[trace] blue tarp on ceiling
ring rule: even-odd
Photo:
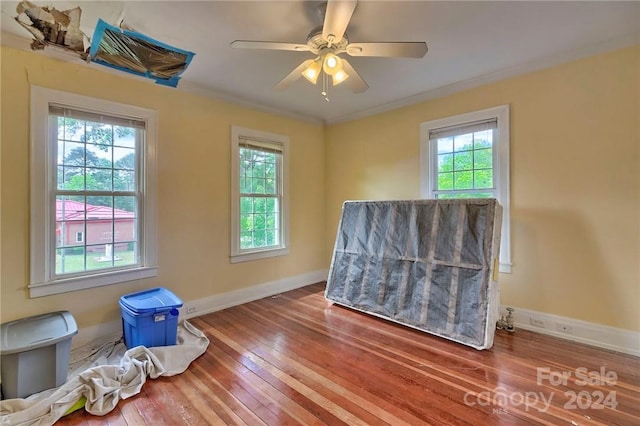
[[[158,84],[176,87],[180,79],[180,75],[184,72],[192,60],[194,53],[171,46],[134,31],[126,30],[108,24],[100,19],[93,34],[89,57],[92,62],[137,75],[152,79]]]

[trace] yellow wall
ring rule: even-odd
[[[322,126],[260,112],[93,68],[79,62],[67,63],[47,58],[43,55],[2,47],[1,52],[1,138],[1,206],[1,322],[55,310],[70,310],[81,328],[117,319],[120,315],[117,301],[121,295],[154,286],[166,286],[186,301],[327,268],[324,253],[324,131]],[[27,288],[29,276],[29,84],[150,108],[159,111],[158,146],[158,207],[159,273],[157,278],[29,300]],[[236,264],[229,264],[230,240],[230,130],[232,124],[290,136],[290,255]]]
[[[159,86],[79,64],[63,63],[35,53],[1,47],[1,229],[0,248],[1,322],[58,309],[71,310],[82,328],[119,318],[119,295],[158,285],[168,287],[187,301],[328,267],[342,202],[347,199],[407,199],[419,197],[419,123],[503,104],[511,104],[511,178],[513,274],[500,274],[502,304],[633,330],[640,330],[640,83],[640,46],[586,59],[351,122],[322,127]],[[28,299],[29,249],[29,83],[159,110],[159,276],[153,279],[34,299]],[[229,263],[230,128],[233,123],[291,137],[291,255],[233,265]]]
[[[640,108],[640,45],[509,79],[456,94],[354,121],[330,126],[326,131],[325,171],[326,181],[326,257],[330,254],[343,200],[351,199],[388,199],[419,198],[419,127],[421,122],[505,104],[511,105],[511,154],[512,274],[499,274],[503,304],[631,330],[640,330]]]

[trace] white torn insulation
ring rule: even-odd
[[[14,18],[18,23],[32,34],[34,39],[30,47],[35,50],[42,50],[46,46],[52,45],[56,46],[79,53],[81,57],[86,58],[86,49],[89,44],[89,39],[80,29],[80,22],[82,11],[80,7],[64,11],[60,11],[52,7],[40,7],[32,3],[27,0],[23,0],[17,5],[16,10],[19,15]]]

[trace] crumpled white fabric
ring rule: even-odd
[[[138,394],[149,376],[152,380],[161,376],[170,376],[182,373],[187,369],[191,362],[204,353],[209,344],[209,340],[203,333],[188,322],[184,320],[178,327],[177,345],[147,348],[140,346],[127,350],[121,341],[101,346],[86,358],[71,363],[69,376],[65,384],[58,388],[45,391],[31,396],[25,399],[11,399],[0,401],[0,425],[52,425],[83,397],[86,397],[85,410],[93,415],[105,415],[114,409],[119,401]]]

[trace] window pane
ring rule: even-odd
[[[259,213],[266,213],[266,199],[264,198],[256,198],[254,201],[254,212]]]
[[[113,217],[113,209],[112,205],[113,201],[112,197],[104,196],[106,197],[87,197],[86,212],[86,216],[87,220],[98,220],[102,221],[107,220],[111,220]]]
[[[492,188],[494,187],[493,182],[493,172],[490,168],[485,170],[477,170],[474,174],[475,180],[474,184],[476,189]]]
[[[244,177],[245,176],[240,176],[239,182],[240,186],[239,191],[241,193],[245,193],[249,192],[250,186],[250,180]]]
[[[112,169],[90,168],[86,168],[86,190],[92,190],[111,191],[113,190],[112,181],[113,174],[112,173]]]
[[[277,208],[277,199],[275,198],[269,198],[267,199],[266,200],[266,213],[270,214],[277,213],[278,209]]]
[[[139,255],[139,242],[130,242],[127,246],[127,251],[126,256],[129,256],[125,258],[123,253],[124,265],[135,265],[140,262]]]
[[[474,149],[488,148],[492,146],[493,134],[493,130],[487,130],[483,131],[474,133]]]
[[[265,168],[265,175],[267,179],[275,180],[276,178],[276,168],[275,157],[273,162],[266,163]]]
[[[115,196],[114,199],[114,206],[118,211],[115,217],[120,217],[133,218],[137,216],[137,205],[135,196]]]
[[[274,179],[266,179],[265,184],[265,193],[268,194],[276,194],[276,183]]]
[[[266,221],[265,228],[268,229],[276,229],[277,227],[277,215],[273,214],[268,214],[266,217]]]
[[[438,154],[445,153],[449,153],[453,152],[453,137],[449,137],[447,138],[441,138],[437,140],[437,150]]]
[[[59,116],[58,121],[59,126],[61,122],[64,128],[62,133],[65,140],[72,141],[85,141],[85,132],[84,121],[69,118],[63,119]],[[60,136],[60,128],[58,133]]]
[[[135,170],[136,165],[135,149],[121,148],[117,147],[113,149],[114,167],[118,169]]]
[[[243,214],[248,213],[252,213],[253,211],[253,205],[252,198],[248,197],[241,197],[240,200],[240,213]]]
[[[479,169],[488,168],[492,168],[492,162],[493,158],[492,153],[492,149],[481,149],[474,151],[474,168]]]
[[[251,189],[252,193],[259,194],[264,194],[265,192],[265,179],[259,178],[255,178],[255,176],[252,180],[252,184]]]
[[[58,189],[63,190],[68,190],[85,191],[85,183],[84,168],[74,167],[59,167],[58,170],[59,175],[57,180],[58,182]],[[61,176],[62,180],[59,180]]]
[[[103,145],[86,144],[86,166],[91,167],[95,167],[112,168],[113,166],[112,159],[113,161],[113,150],[111,147]]]
[[[438,157],[438,172],[454,171],[453,170],[453,154],[449,153],[450,154],[439,154]]]
[[[66,248],[56,249],[56,274],[65,274],[85,271],[85,256],[84,247],[78,247],[76,248]]]
[[[85,166],[85,144],[81,143],[58,141],[58,163],[61,164],[73,166]]]
[[[87,203],[89,207],[102,206],[106,206],[110,207],[113,205],[113,201],[112,196],[108,195],[106,196],[87,196]]]
[[[451,190],[454,188],[453,183],[453,173],[439,173],[438,176],[438,188],[436,189],[443,190]]]
[[[274,229],[270,229],[272,230],[266,231],[266,243],[268,246],[272,246],[277,244],[277,231]]]
[[[262,228],[261,230],[254,230],[253,235],[253,247],[265,247],[266,245],[266,236],[265,232]]]
[[[454,151],[457,152],[462,151],[471,150],[473,146],[473,133],[461,135],[454,137]]]
[[[445,193],[437,194],[436,198],[441,199],[458,199],[479,198],[489,198],[494,197],[493,192],[483,192],[479,193],[475,192],[456,192],[454,193]]]
[[[467,170],[473,170],[473,151],[466,151],[462,152],[453,154],[454,170],[458,171]]]
[[[114,146],[119,146],[124,147],[135,148],[135,143],[136,129],[128,127],[115,126],[113,127],[114,133]]]
[[[114,190],[119,191],[135,191],[136,187],[136,181],[135,179],[136,175],[135,171],[119,170],[114,170]]]
[[[109,146],[113,145],[113,125],[86,121],[86,142],[104,146]]]
[[[263,179],[266,177],[266,173],[265,169],[267,164],[263,161],[255,161],[254,165],[253,166],[253,176],[258,178]]]
[[[253,247],[252,242],[252,232],[250,231],[241,231],[240,236],[240,245],[241,249],[248,249]]]
[[[463,172],[454,172],[454,189],[458,190],[459,189],[473,189],[473,171],[465,171]]]

